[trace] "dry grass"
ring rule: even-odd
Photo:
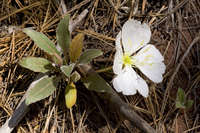
[[[112,64],[114,52],[114,41],[117,34],[126,20],[133,18],[150,24],[152,32],[151,42],[159,48],[165,57],[165,63],[167,68],[162,84],[155,84],[148,82],[150,86],[150,96],[146,99],[138,95],[131,96],[127,97],[123,96],[124,100],[132,106],[140,116],[159,132],[167,133],[172,132],[180,133],[185,132],[189,132],[193,133],[200,132],[200,118],[199,120],[200,101],[199,97],[200,93],[200,54],[199,41],[190,48],[194,39],[199,36],[200,24],[200,4],[199,0],[171,0],[160,2],[141,0],[120,0],[75,0],[73,1],[66,1],[67,11],[73,19],[82,11],[86,8],[89,10],[89,14],[80,27],[77,28],[73,35],[79,32],[86,34],[85,44],[85,48],[98,48],[105,52],[103,56],[94,60],[93,65],[96,70],[109,82],[111,81],[113,74],[109,71]],[[32,81],[36,74],[22,68],[18,65],[18,61],[25,56],[46,56],[43,52],[38,49],[26,35],[18,29],[26,27],[33,27],[38,31],[45,33],[50,39],[55,41],[55,33],[57,25],[61,17],[59,6],[57,0],[1,0],[0,3],[0,125],[2,125],[13,112],[27,88]],[[49,133],[58,132],[76,132],[81,133],[100,132],[104,133],[111,132],[117,132],[121,133],[132,132],[141,132],[127,121],[122,121],[115,112],[106,105],[106,101],[103,101],[97,97],[96,98],[79,83],[78,98],[77,104],[72,111],[66,109],[64,103],[62,92],[62,85],[60,85],[60,89],[52,96],[38,103],[32,105],[30,112],[29,112],[14,132],[29,132],[33,133],[38,132]],[[187,97],[195,101],[191,109],[183,111],[175,108],[176,92],[179,87],[183,88],[187,94]],[[14,28],[11,26],[15,26],[14,32],[9,32]]]

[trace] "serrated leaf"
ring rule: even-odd
[[[65,92],[65,98],[66,106],[67,108],[71,108],[76,102],[77,96],[77,92],[76,87],[72,81],[71,83],[67,85]]]
[[[56,64],[61,64],[60,54],[58,50],[57,50],[55,45],[54,44],[47,36],[40,32],[35,31],[29,28],[26,28],[22,31],[24,32],[34,41],[37,46],[46,52],[50,55],[51,55],[53,59]]]
[[[185,93],[182,88],[179,88],[177,94],[177,101],[178,101],[183,104],[184,104],[186,100]]]
[[[27,58],[22,58],[22,59],[19,63],[21,66],[31,70],[35,72],[40,72],[44,73],[47,72],[52,69],[53,65],[52,67],[51,62],[43,58],[37,57],[25,57]]]
[[[61,71],[68,77],[70,77],[72,71],[73,71],[75,64],[73,63],[67,66],[68,65],[65,65],[61,66]]]
[[[187,100],[186,105],[185,103],[186,108],[191,108],[193,104],[193,100]]]
[[[55,76],[50,77],[46,75],[47,76],[44,76],[38,80],[35,81],[31,83],[30,87],[31,87],[27,94],[26,99],[26,101],[25,101],[27,105],[32,104],[30,103],[34,103],[43,99],[49,96],[55,91],[59,81],[58,78],[54,77]]]
[[[112,88],[103,78],[96,73],[92,73],[87,76],[89,77],[87,77],[82,80],[84,84],[87,89],[92,90],[98,92],[111,92]]]
[[[56,35],[58,42],[58,43],[62,49],[62,51],[65,56],[66,57],[67,57],[67,53],[70,51],[68,51],[70,43],[71,38],[70,37],[70,33],[68,27],[69,29],[69,22],[70,16],[69,14],[67,15],[59,22],[57,30]]]
[[[79,63],[86,64],[92,61],[92,59],[93,59],[103,54],[101,50],[95,49],[90,49],[88,50],[84,51],[86,52],[82,52],[84,53],[80,56]]]
[[[80,75],[77,71],[74,71],[71,75],[70,80],[76,83],[79,79],[80,81],[81,76]]]
[[[79,58],[81,54],[83,46],[84,34],[80,33],[74,37],[70,45],[69,53],[71,62],[75,63]]]

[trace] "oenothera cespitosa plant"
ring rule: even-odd
[[[71,108],[76,102],[77,97],[77,93],[76,82],[82,77],[75,69],[75,67],[81,64],[88,64],[94,58],[103,55],[101,51],[97,49],[87,49],[82,53],[84,37],[84,34],[80,33],[78,34],[71,40],[70,30],[68,29],[69,25],[69,15],[66,15],[59,23],[57,29],[56,36],[58,44],[61,48],[60,52],[56,47],[56,46],[47,36],[42,33],[36,31],[26,27],[23,31],[32,39],[37,46],[50,56],[50,61],[44,58],[38,57],[25,57],[18,63],[23,67],[31,70],[35,72],[39,72],[45,75],[33,82],[30,86],[31,87],[27,94],[25,103],[28,105],[34,103],[51,95],[56,89],[61,81],[66,81],[65,97],[66,103],[67,108]],[[111,87],[97,74],[95,74],[83,79],[84,84],[87,88],[91,90],[95,90],[99,92],[105,92],[102,90],[107,88],[111,89]],[[104,84],[102,88],[97,86]]]
[[[91,49],[85,50],[82,54],[84,35],[81,33],[78,34],[71,40],[70,32],[68,28],[69,26],[69,15],[66,15],[60,22],[57,29],[56,36],[58,44],[62,50],[58,51],[55,44],[47,37],[43,34],[35,31],[31,29],[27,28],[23,30],[35,43],[36,45],[48,54],[51,58],[51,61],[44,58],[36,57],[27,57],[22,59],[19,64],[23,67],[27,68],[35,72],[39,72],[44,73],[44,76],[37,80],[33,82],[30,86],[30,91],[27,92],[26,101],[27,105],[38,101],[47,97],[53,93],[56,89],[60,81],[64,80],[67,84],[65,94],[66,105],[69,109],[75,104],[77,96],[76,82],[81,78],[86,88],[99,92],[108,92],[113,93],[112,88],[107,82],[96,73],[91,71],[91,73],[83,77],[77,72],[75,68],[80,68],[81,65],[90,63],[92,59],[103,54],[99,49]],[[115,91],[121,92],[125,95],[135,95],[137,90],[142,96],[147,97],[149,92],[147,84],[144,79],[143,79],[136,73],[134,69],[137,68],[146,76],[151,80],[156,83],[162,82],[164,73],[166,68],[164,63],[164,59],[158,49],[153,45],[148,43],[150,39],[151,35],[150,27],[146,24],[142,24],[139,21],[131,19],[126,22],[125,23],[122,28],[122,31],[119,32],[116,38],[116,51],[113,66],[113,71],[116,75],[113,80],[113,87],[117,90]]]

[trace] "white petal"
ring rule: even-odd
[[[163,78],[162,75],[164,74],[166,67],[164,63],[163,62],[164,58],[163,57],[159,51],[159,50],[155,48],[156,47],[152,45],[148,45],[143,48],[134,56],[132,58],[134,61],[134,65],[138,67],[149,79],[156,83],[162,82]]]
[[[141,24],[141,22],[133,19],[130,19],[132,20],[128,20],[123,26],[122,31],[122,41],[125,52],[126,53],[132,54],[141,48],[146,44],[149,42],[151,35],[150,27],[146,24]]]
[[[122,71],[123,61],[122,57],[123,59],[123,53],[119,51],[116,51],[113,64],[113,72],[116,74],[120,74]]]
[[[120,42],[121,38],[121,33],[120,31],[118,35],[117,35],[115,43],[117,44],[115,44],[116,46],[116,51],[113,64],[113,71],[116,75],[117,74],[121,73],[122,70],[123,60],[122,61],[123,55],[122,48],[120,43],[121,41]]]
[[[125,67],[123,70],[123,72],[113,79],[113,85],[117,92],[121,92],[125,95],[132,95],[136,94],[136,89],[134,87],[134,82],[136,79],[136,75],[135,71],[134,73],[130,73],[132,72],[131,69],[134,71],[131,67]]]
[[[133,82],[133,88],[137,90],[138,90],[138,91],[142,96],[147,97],[148,95],[149,90],[148,87],[147,83],[132,69],[128,69],[130,70],[128,72],[134,76],[131,76],[135,78],[134,79],[132,82]]]
[[[116,37],[115,43],[116,49],[117,50],[121,50],[122,52],[121,40],[122,34],[121,36],[122,32],[120,31]]]
[[[147,83],[137,74],[137,78],[135,82],[135,89],[137,89],[140,94],[144,97],[146,98],[148,95],[149,91]]]
[[[125,95],[134,95],[136,92],[137,89],[138,91],[142,96],[147,97],[148,95],[148,91],[149,93],[148,87],[145,81],[138,75],[137,74],[131,67],[127,66],[123,69],[123,72],[113,79],[113,85],[116,90],[116,91],[121,92]]]

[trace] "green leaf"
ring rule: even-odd
[[[70,108],[74,105],[75,105],[77,97],[77,91],[76,87],[72,81],[70,84],[68,84],[65,90],[65,97],[66,107],[69,108]]]
[[[49,77],[47,75],[45,76],[44,76],[38,80],[34,81],[30,86],[31,87],[29,91],[27,93],[26,101],[25,101],[27,105],[32,104],[30,103],[34,103],[43,99],[49,96],[55,91],[59,81],[58,78],[54,77],[55,76]]]
[[[68,65],[65,65],[61,66],[61,71],[68,77],[70,77],[72,71],[73,71],[75,64],[73,63],[67,66]]]
[[[80,63],[86,64],[92,61],[92,59],[93,59],[103,54],[101,50],[95,49],[88,49],[90,50],[86,50],[80,57],[79,62]]]
[[[82,80],[84,84],[87,89],[92,90],[98,92],[110,92],[112,91],[112,87],[100,76],[96,73],[92,73],[87,76],[89,77],[87,77]]]
[[[192,107],[193,103],[193,100],[186,100],[185,91],[184,93],[183,89],[179,88],[177,94],[176,103],[176,107],[179,108],[186,109],[187,107],[187,109],[191,107]]]
[[[184,92],[182,88],[179,88],[177,94],[177,101],[178,101],[183,104],[186,102],[185,92]]]
[[[84,34],[80,33],[74,37],[70,45],[69,54],[71,62],[75,63],[80,56],[82,51],[83,46]]]
[[[178,101],[176,101],[176,108],[180,108],[185,109],[185,105],[182,103]]]
[[[70,80],[76,83],[79,79],[80,81],[81,76],[80,75],[77,71],[74,71],[71,75]]]
[[[22,58],[22,60],[18,63],[23,67],[29,69],[35,72],[40,72],[44,73],[47,72],[53,68],[52,63],[47,60],[43,58],[37,57],[25,57],[27,58]]]
[[[34,41],[37,46],[46,52],[51,55],[56,63],[61,62],[59,58],[60,54],[53,42],[46,36],[43,33],[35,31],[29,28],[26,28],[22,31],[24,32]]]
[[[191,108],[193,104],[193,100],[187,100],[187,101],[185,105],[187,109]]]
[[[67,57],[67,53],[70,51],[68,51],[70,43],[70,33],[68,28],[69,26],[69,22],[70,16],[69,14],[67,15],[59,22],[57,30],[56,35],[58,42],[58,43],[62,49],[62,51],[65,56],[66,57]]]

